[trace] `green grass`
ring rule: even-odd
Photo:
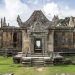
[[[10,73],[11,72],[15,74],[16,75],[42,75],[40,74],[45,75],[55,75],[57,73],[75,73],[75,65],[67,65],[55,66],[47,67],[43,67],[43,70],[40,72],[37,71],[37,67],[24,67],[20,64],[14,64],[12,58],[12,57],[7,58],[5,57],[0,57],[0,73]]]

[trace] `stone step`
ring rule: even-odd
[[[36,60],[29,62],[24,62],[23,60],[22,64],[27,66],[30,65],[35,66],[39,66],[50,65],[54,63],[52,61],[48,62],[46,62],[43,60],[44,61],[40,60],[41,61],[38,60],[34,61]]]
[[[44,64],[44,62],[39,62],[41,63],[37,62],[33,62],[32,65],[33,66],[43,66]]]
[[[43,62],[44,62],[44,59],[33,59],[32,62],[40,62],[38,63]]]
[[[49,55],[31,55],[31,57],[47,57]]]
[[[45,61],[41,61],[37,60],[38,61],[32,61],[32,63],[41,63],[42,62],[43,63]]]
[[[44,62],[44,64],[53,64],[52,60],[51,62]]]
[[[31,64],[31,62],[23,61],[20,63],[25,64]]]
[[[42,66],[40,65],[45,66],[43,65],[47,64],[49,65],[53,63],[50,59],[50,57],[42,57],[44,56],[39,57],[35,56],[37,57],[33,56],[35,57],[22,57],[22,64],[26,65],[30,64],[28,65],[37,66]]]
[[[32,63],[32,65],[44,65],[44,63]]]

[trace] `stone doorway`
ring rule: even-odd
[[[34,43],[34,53],[42,53],[42,39],[40,38],[36,39],[38,38],[35,38]]]

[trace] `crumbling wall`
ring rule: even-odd
[[[54,35],[54,48],[58,50],[65,49],[69,50],[74,48],[73,39],[73,32],[59,31],[61,32],[55,32]]]
[[[10,48],[11,47],[11,43],[12,37],[11,32],[3,32],[3,48]]]

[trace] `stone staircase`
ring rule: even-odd
[[[23,57],[22,60],[22,64],[28,66],[26,65],[37,66],[41,66],[53,64],[53,60],[52,62],[51,57],[45,54],[44,55],[42,54],[32,54],[31,56]]]
[[[41,54],[41,53],[37,53],[37,54],[35,53],[35,54],[30,54],[29,52],[28,54],[23,54],[21,53],[13,57],[14,62],[19,60],[20,62],[19,63],[22,63],[23,65],[25,65],[25,66],[49,66],[50,65],[50,66],[54,64],[56,64],[57,60],[59,63],[62,62],[61,60],[63,60],[63,57],[59,53],[56,52],[52,52],[48,54]],[[60,61],[60,62],[59,61]]]
[[[32,66],[43,66],[44,64],[44,59],[42,58],[33,58],[32,61]]]

